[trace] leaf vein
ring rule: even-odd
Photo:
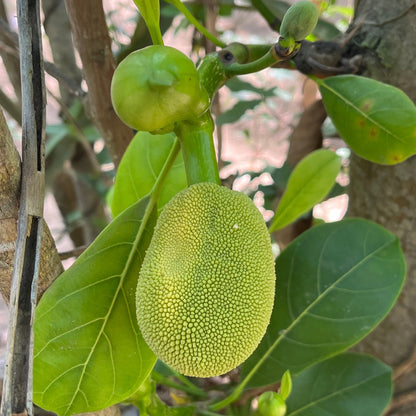
[[[37,352],[34,356],[34,358],[38,357],[49,345],[60,338],[73,332],[75,332],[92,324],[96,322],[104,319],[104,317],[100,317],[95,319],[84,324],[78,326],[68,331],[63,332],[50,339],[42,348],[42,349]]]

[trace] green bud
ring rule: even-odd
[[[292,38],[296,41],[299,41],[303,39],[311,33],[315,27],[317,23],[319,15],[317,8],[311,1],[303,0],[294,4],[288,9],[283,18],[280,28],[280,35],[284,38]]]
[[[257,411],[256,416],[284,416],[286,413],[286,404],[282,397],[276,392],[269,391],[264,393],[259,397],[258,402],[258,407]]]

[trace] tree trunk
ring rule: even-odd
[[[116,166],[118,166],[120,160],[133,136],[133,130],[126,126],[117,116],[111,104],[110,91],[111,80],[116,65],[111,49],[111,42],[105,18],[102,1],[98,0],[79,1],[71,0],[65,0],[66,6],[71,24],[73,37],[82,62],[85,80],[88,86],[88,97],[92,119],[103,137],[109,152]]]
[[[358,346],[358,350],[368,352],[375,355],[396,368],[410,357],[415,347],[416,335],[415,317],[416,313],[416,156],[396,166],[379,166],[353,155],[351,162],[351,173],[349,215],[365,217],[382,225],[399,237],[406,256],[408,268],[407,281],[398,302],[390,314],[377,329]],[[362,54],[363,58],[364,75],[401,88],[415,103],[416,99],[416,50],[415,46],[416,32],[416,6],[414,0],[361,0],[357,2],[354,20],[350,30],[356,31],[346,46],[346,55]],[[396,380],[395,387],[396,397],[416,388],[416,372],[408,371]],[[416,401],[407,400],[405,404],[391,408],[389,415],[416,415]]]

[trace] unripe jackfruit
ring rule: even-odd
[[[137,289],[137,319],[144,339],[159,358],[182,374],[197,377],[210,377],[226,373],[240,364],[254,351],[266,331],[273,307],[275,280],[274,264],[269,235],[262,216],[251,200],[245,195],[211,183],[199,183],[179,193],[166,205],[159,218],[141,269]]]

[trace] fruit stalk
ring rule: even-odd
[[[187,178],[189,186],[193,184],[204,182],[214,183],[219,185],[220,181],[213,138],[214,125],[209,110],[198,119],[193,121],[178,122],[175,128],[175,132],[180,142],[182,150]]]

